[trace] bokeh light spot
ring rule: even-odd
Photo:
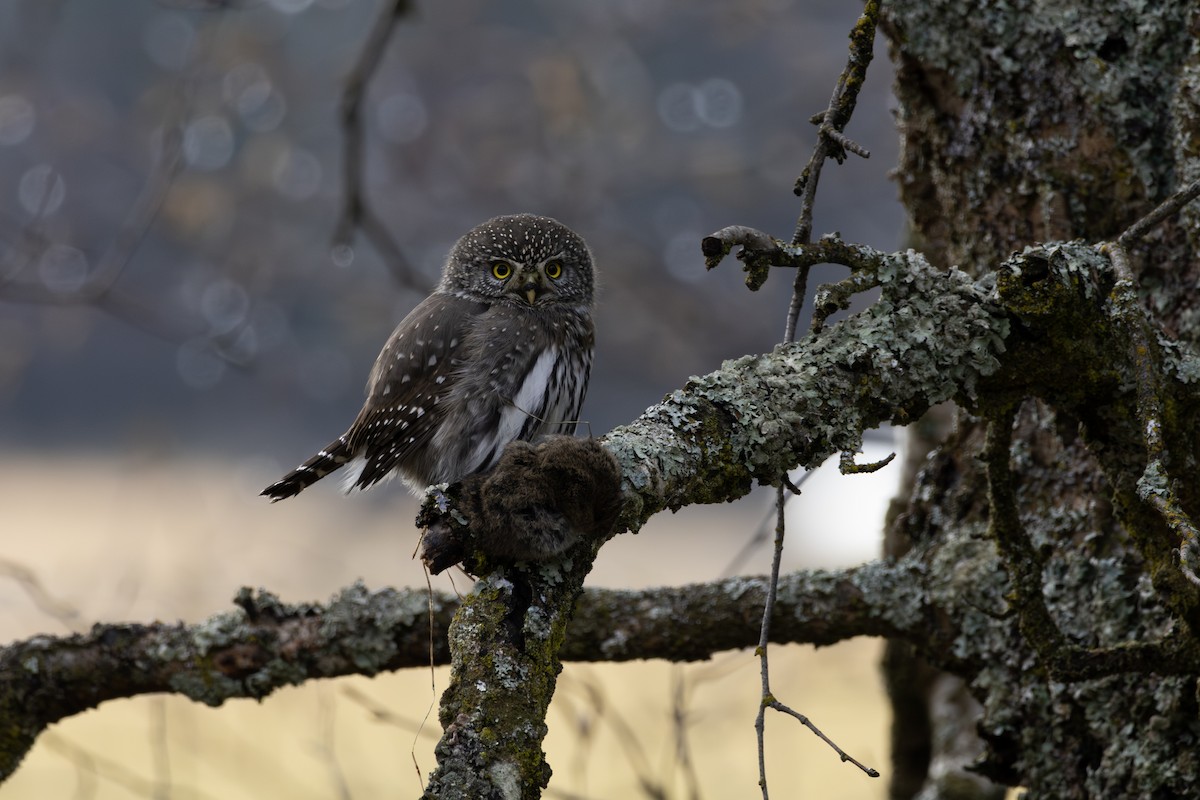
[[[225,333],[231,331],[244,321],[248,313],[250,304],[248,294],[242,286],[227,278],[218,278],[208,285],[203,291],[200,298],[200,311],[214,333]]]
[[[684,83],[674,83],[664,88],[659,94],[657,101],[657,109],[661,120],[668,129],[678,132],[693,132],[699,129],[702,123],[697,109],[696,91],[691,85]]]
[[[179,70],[188,64],[195,45],[196,31],[190,20],[180,14],[170,13],[162,13],[154,16],[148,23],[143,32],[143,45],[147,54],[153,62],[164,69]]]
[[[208,338],[195,338],[181,344],[176,355],[176,368],[183,382],[190,387],[199,390],[210,389],[220,382],[227,368],[225,362],[214,352]]]
[[[0,97],[0,145],[11,146],[21,143],[31,135],[35,126],[35,114],[32,104],[23,96],[16,93]]]
[[[313,196],[320,189],[323,172],[318,159],[309,151],[294,147],[289,149],[277,161],[273,176],[274,185],[278,192],[289,199],[299,201]]]
[[[24,210],[35,215],[51,215],[62,206],[66,195],[66,185],[61,175],[48,164],[38,164],[25,171],[19,180],[17,190],[19,204]]]
[[[415,140],[424,132],[428,121],[428,114],[424,103],[417,95],[406,92],[399,92],[389,96],[379,103],[377,110],[377,124],[382,137],[394,144],[404,144]]]
[[[223,116],[211,115],[192,120],[185,128],[183,146],[184,157],[189,165],[196,170],[209,171],[221,169],[229,163],[234,151],[234,139],[232,130],[227,120]]]
[[[38,261],[38,275],[44,286],[52,292],[65,295],[79,291],[87,282],[89,269],[87,259],[83,252],[74,247],[58,243],[49,245]]]
[[[740,121],[743,105],[741,92],[733,82],[722,78],[714,78],[701,82],[696,91],[698,116],[710,127],[719,128],[731,127]]]
[[[338,243],[331,248],[330,255],[332,263],[337,267],[342,268],[346,268],[352,265],[355,259],[355,252],[353,247],[345,243]]]
[[[683,133],[691,133],[706,127],[721,129],[731,127],[741,120],[743,103],[741,91],[733,82],[723,78],[712,78],[695,85],[680,82],[668,85],[658,94],[657,107],[660,118],[665,126],[670,130]]]

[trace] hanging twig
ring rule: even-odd
[[[797,182],[795,192],[802,197],[801,210],[791,244],[795,248],[808,244],[811,238],[813,206],[821,169],[826,159],[833,158],[841,164],[847,150],[865,158],[870,154],[841,133],[851,116],[873,54],[874,37],[881,4],[878,0],[869,0],[852,32],[849,60],[836,85],[828,107],[813,120],[818,126],[818,142],[808,163]],[[799,718],[838,751],[843,760],[853,760],[808,722],[807,718],[793,712],[773,697],[770,687],[768,650],[771,620],[777,595],[779,572],[785,532],[785,505],[788,486],[785,475],[776,492],[776,531],[769,588],[765,604],[758,649],[762,687],[762,698],[755,725],[758,746],[759,780],[763,800],[769,797],[765,759],[765,713],[767,708],[785,711]],[[798,317],[806,295],[810,263],[798,264],[785,325],[784,343],[794,342]],[[878,773],[855,762],[869,775],[877,777]],[[708,252],[710,244],[707,238],[703,245],[706,256],[715,255]],[[742,228],[741,233],[758,233]],[[761,243],[760,233],[753,241]]]

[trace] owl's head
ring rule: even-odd
[[[554,219],[527,214],[494,217],[469,231],[451,249],[438,290],[492,303],[502,303],[524,307],[542,307],[559,304],[591,307],[593,298],[593,270],[591,254],[580,236]]]

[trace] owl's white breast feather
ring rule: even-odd
[[[530,415],[539,416],[543,414],[547,387],[558,359],[558,347],[550,346],[540,353],[515,395],[501,410],[496,435],[478,443],[471,457],[472,471],[493,466],[498,461],[503,449],[498,447],[492,455],[491,463],[484,464],[483,460],[494,446],[496,441],[509,442],[519,437],[524,426]]]

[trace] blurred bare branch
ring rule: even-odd
[[[154,772],[153,785],[153,800],[168,800],[172,797],[174,788],[171,777],[170,749],[168,739],[167,705],[165,697],[155,697],[148,710],[151,717],[147,731],[152,755],[152,763]]]
[[[400,285],[423,290],[428,287],[410,262],[384,222],[380,219],[367,198],[364,180],[366,167],[365,150],[365,99],[368,86],[382,59],[395,26],[411,9],[411,0],[390,0],[390,6],[380,13],[361,51],[359,59],[347,77],[342,97],[341,110],[343,137],[343,178],[344,208],[334,236],[334,245],[351,247],[355,230],[360,230],[376,249],[393,276]]]
[[[33,220],[20,226],[20,232],[8,258],[0,262],[0,301],[39,305],[86,306],[95,308],[145,333],[176,344],[205,335],[206,327],[200,320],[183,318],[165,307],[159,298],[140,297],[121,290],[118,286],[139,246],[144,242],[183,166],[183,129],[191,109],[195,86],[203,71],[205,58],[200,54],[174,82],[160,120],[157,149],[141,190],[126,212],[123,220],[95,265],[80,284],[65,290],[51,285],[36,276],[21,278],[43,259],[56,242],[46,231],[42,219],[53,192],[53,178],[48,178]],[[212,353],[237,365],[219,345],[213,344]],[[203,3],[204,7],[216,8],[224,3]],[[211,42],[203,50],[211,49]]]
[[[346,686],[341,689],[341,695],[351,702],[365,710],[377,722],[395,727],[405,731],[429,738],[437,738],[437,732],[431,728],[427,728],[421,721],[408,718],[389,708],[359,689],[353,686]]]
[[[81,631],[91,624],[75,606],[55,596],[45,588],[37,574],[27,566],[6,558],[0,557],[0,577],[6,577],[17,583],[30,598],[38,609],[59,622],[67,629],[73,631]]]
[[[352,796],[344,769],[337,754],[335,740],[335,729],[337,696],[326,686],[322,686],[318,693],[318,709],[317,722],[319,737],[316,745],[319,756],[326,763],[338,800],[351,800]]]
[[[47,746],[71,762],[76,768],[81,780],[76,795],[80,797],[90,797],[95,795],[98,785],[102,782],[118,786],[136,797],[155,798],[160,797],[155,781],[135,773],[119,762],[105,758],[77,745],[58,733],[48,733],[45,738]],[[171,786],[171,797],[177,800],[215,800],[215,796],[199,788],[178,783]]]
[[[450,661],[446,632],[460,601],[455,595],[434,593],[431,606],[427,591],[384,589],[373,593],[356,583],[325,604],[284,604],[268,593],[243,590],[235,601],[240,608],[195,624],[97,624],[87,633],[64,637],[39,636],[0,648],[0,711],[16,731],[0,754],[0,776],[10,775],[44,727],[109,700],[159,692],[177,693],[214,707],[231,698],[262,698],[278,688],[309,679],[429,666],[429,608],[435,617],[434,660],[440,665]],[[758,631],[744,623],[747,605],[762,601],[765,580],[740,578],[711,584],[633,592],[586,590],[563,647],[564,659],[610,661],[650,658],[690,660],[707,658],[718,651],[753,645]],[[895,606],[894,582],[913,583],[919,564],[873,564],[849,571],[801,573],[784,579],[789,589],[778,607],[775,641],[829,642],[858,635],[924,635],[926,631],[902,631],[883,613]],[[588,701],[623,736],[633,734],[629,725],[612,716],[602,697],[593,690]],[[859,594],[847,605],[846,586],[862,583],[878,593]],[[673,609],[671,614],[647,616],[636,611],[649,606]],[[644,787],[657,786],[643,766]]]

